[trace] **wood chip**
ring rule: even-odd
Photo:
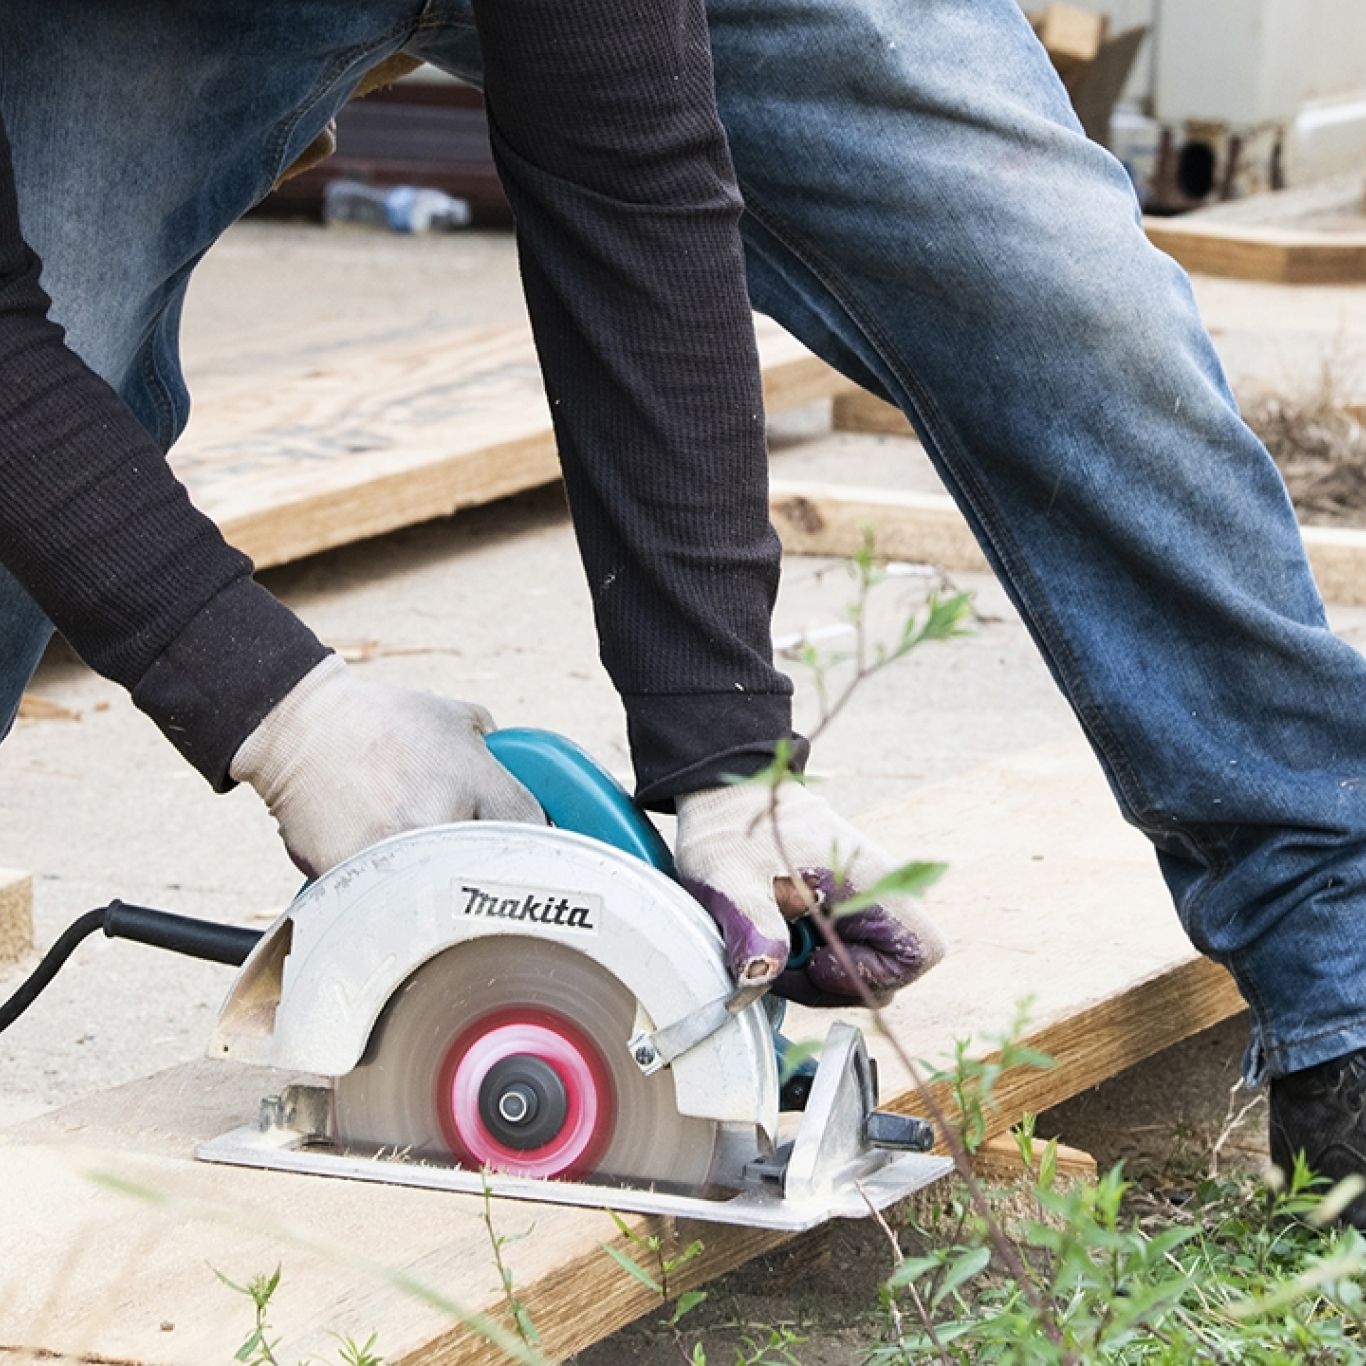
[[[36,721],[79,721],[81,714],[53,700],[34,693],[25,693],[21,700],[18,714],[19,720]]]

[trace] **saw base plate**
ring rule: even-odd
[[[952,1164],[948,1158],[922,1154],[869,1153],[862,1170],[845,1170],[839,1189],[801,1200],[786,1195],[778,1181],[754,1181],[735,1193],[713,1198],[654,1189],[508,1176],[381,1156],[360,1156],[328,1147],[312,1136],[284,1129],[245,1125],[199,1145],[195,1157],[210,1162],[480,1195],[486,1190],[498,1197],[750,1226],[789,1232],[803,1232],[835,1218],[866,1218],[870,1206],[880,1211],[951,1172]]]

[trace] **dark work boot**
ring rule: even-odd
[[[1334,1183],[1351,1174],[1366,1176],[1366,1049],[1270,1081],[1270,1143],[1272,1160],[1288,1176],[1294,1170],[1295,1155],[1302,1150],[1312,1171]],[[1341,1215],[1342,1220],[1366,1231],[1366,1194],[1353,1201]]]

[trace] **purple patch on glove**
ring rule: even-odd
[[[286,847],[288,856],[300,873],[311,883],[317,879],[318,874],[307,860],[296,854],[293,850]]]
[[[822,942],[804,967],[784,971],[773,987],[775,994],[803,1005],[815,1007],[837,1007],[865,1002],[859,983],[877,1006],[885,1005],[895,992],[917,978],[928,968],[923,945],[914,930],[893,913],[876,904],[833,921],[833,928],[846,949],[848,962],[857,978],[856,982],[834,950],[825,945],[819,926],[815,928]],[[825,868],[802,868],[802,879],[815,895],[818,914],[855,894],[847,882],[837,883],[832,870]]]
[[[723,934],[729,967],[736,982],[742,985],[762,985],[776,978],[787,961],[790,949],[789,941],[773,939],[763,934],[735,903],[721,891],[705,883],[684,879],[683,886],[710,914]]]

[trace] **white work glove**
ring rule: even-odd
[[[265,717],[237,751],[229,767],[232,779],[250,784],[267,804],[291,858],[308,877],[316,877],[367,846],[402,831],[470,819],[500,819],[544,824],[545,818],[533,796],[492,757],[481,737],[495,729],[491,715],[481,707],[359,678],[340,657],[332,654],[315,666]]]
[[[802,785],[791,781],[778,788],[776,812],[769,813],[774,794],[767,785],[748,783],[707,789],[677,798],[676,867],[686,888],[712,914],[724,936],[730,967],[738,983],[758,985],[770,980],[775,994],[808,1006],[844,1006],[863,1002],[857,986],[815,926],[820,946],[804,967],[785,969],[789,948],[788,919],[802,916],[810,905],[791,879],[794,871],[812,892],[817,906],[834,905],[876,884],[900,865]],[[940,961],[946,948],[938,931],[910,899],[902,895],[835,919],[833,925],[860,980],[879,1006]]]

